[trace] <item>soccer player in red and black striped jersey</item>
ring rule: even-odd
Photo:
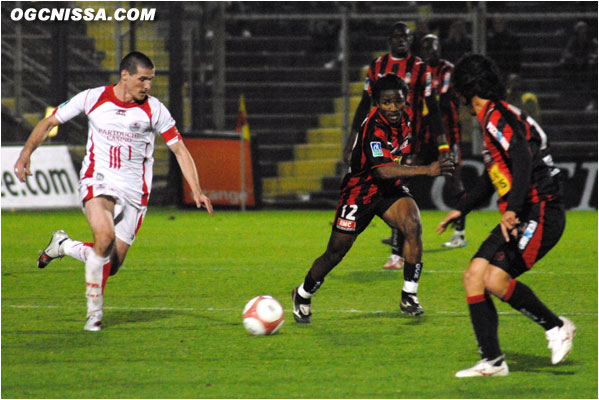
[[[421,175],[434,176],[452,174],[454,166],[450,159],[424,166],[406,166],[401,163],[402,155],[410,152],[411,112],[407,106],[408,86],[395,74],[389,74],[377,81],[373,88],[373,95],[376,105],[361,128],[361,133],[357,137],[352,150],[349,169],[341,184],[340,197],[331,234],[326,251],[315,260],[303,283],[293,290],[294,316],[298,323],[311,323],[311,298],[323,282],[326,276],[343,258],[359,235],[369,224],[376,214],[394,228],[401,229],[406,238],[405,251],[405,270],[410,271],[409,282],[404,282],[408,290],[402,290],[402,300],[400,304],[402,311],[415,315],[423,313],[416,295],[422,263],[421,225],[418,207],[404,184],[404,178]]]
[[[454,86],[461,100],[477,118],[483,130],[485,172],[478,183],[458,204],[436,228],[440,234],[452,220],[466,214],[495,191],[499,194],[498,205],[503,217],[473,257],[463,278],[471,320],[482,358],[475,366],[457,372],[456,377],[503,376],[509,373],[498,339],[498,316],[491,295],[495,296],[534,321],[544,329],[552,353],[551,360],[554,365],[563,361],[571,350],[576,328],[569,319],[557,316],[539,299],[531,289],[515,278],[531,269],[559,240],[565,228],[565,213],[558,176],[560,171],[553,164],[546,135],[534,120],[503,100],[505,92],[497,67],[489,58],[475,54],[468,54],[457,63],[454,73]]]
[[[351,154],[351,150],[361,124],[367,116],[373,102],[371,101],[372,87],[377,80],[389,73],[396,74],[408,84],[409,90],[407,101],[414,113],[412,141],[417,141],[425,127],[423,118],[427,112],[429,116],[429,130],[437,140],[440,147],[448,154],[448,148],[445,138],[441,116],[432,81],[431,70],[422,59],[410,53],[413,36],[407,24],[403,22],[397,22],[390,29],[387,36],[390,53],[373,60],[370,65],[366,79],[362,98],[355,113],[349,138],[344,151],[344,158],[347,162]],[[398,230],[392,230],[392,254],[383,269],[397,269],[402,268],[403,258],[401,257],[404,238]],[[412,145],[418,147],[418,142]]]
[[[452,191],[453,206],[465,192],[461,177],[462,150],[461,145],[461,127],[459,117],[459,102],[451,83],[454,65],[441,57],[441,49],[437,35],[429,34],[422,38],[420,46],[420,55],[431,69],[433,85],[437,90],[446,139],[450,147],[450,154],[456,166],[456,171],[447,181]],[[431,139],[430,129],[424,129],[424,133],[417,142],[418,147],[415,151],[424,163],[438,159],[439,154],[436,142]],[[463,216],[453,222],[455,231],[449,241],[444,243],[444,247],[456,248],[466,246],[465,231],[465,217]],[[428,116],[425,116],[425,126],[428,126]]]

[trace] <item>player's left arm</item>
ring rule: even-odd
[[[520,222],[517,215],[525,203],[532,175],[532,161],[531,150],[524,134],[520,128],[516,127],[513,132],[509,145],[509,153],[511,161],[512,184],[507,199],[507,206],[500,223],[503,234],[508,242],[509,238],[508,232],[511,232]],[[511,128],[508,124],[506,128]]]
[[[197,207],[198,208],[205,207],[210,215],[213,215],[213,208],[210,199],[202,192],[195,163],[189,151],[183,141],[177,141],[176,143],[169,145],[170,150],[175,154],[176,158],[184,177],[189,185],[191,189],[192,196]]]

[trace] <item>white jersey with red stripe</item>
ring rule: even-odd
[[[96,182],[101,181],[116,189],[133,205],[139,207],[147,206],[151,188],[154,144],[156,134],[161,134],[168,146],[183,140],[175,127],[175,122],[167,108],[156,98],[149,96],[141,103],[133,101],[125,103],[116,98],[113,85],[85,90],[58,107],[54,114],[60,122],[64,123],[84,112],[88,118],[88,133],[87,150],[80,173],[80,180],[90,179]],[[90,198],[95,195],[91,192],[82,198]]]

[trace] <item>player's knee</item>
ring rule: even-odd
[[[96,235],[95,234],[94,242],[94,246],[97,252],[104,254],[109,253],[114,249],[115,241],[115,237],[114,233],[101,233]]]
[[[499,274],[487,273],[484,277],[484,285],[486,289],[497,297],[502,298],[506,293],[509,281]]]
[[[480,284],[481,279],[481,275],[477,273],[472,268],[468,268],[463,274],[462,279],[464,287],[469,287],[473,285]]]

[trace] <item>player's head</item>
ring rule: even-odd
[[[149,57],[144,54],[140,52],[135,51],[128,54],[122,59],[120,64],[119,71],[125,70],[131,75],[137,74],[138,68],[149,69],[154,69],[154,65]]]
[[[428,34],[421,39],[420,46],[420,57],[426,62],[430,65],[435,66],[439,62],[441,55],[439,40],[437,36],[433,34]]]
[[[453,84],[456,91],[466,104],[471,104],[472,99],[476,96],[482,99],[497,100],[501,100],[505,98],[505,88],[498,67],[491,59],[479,54],[466,53],[456,64],[453,75]]]
[[[131,52],[122,59],[120,66],[121,81],[124,85],[128,93],[135,101],[143,101],[149,93],[151,86],[151,82],[155,75],[154,66],[149,57],[142,53],[138,52]]]
[[[406,23],[402,22],[398,22],[390,27],[387,35],[388,43],[391,53],[394,57],[403,58],[409,54],[410,48],[413,38],[412,32]]]
[[[406,100],[409,90],[407,84],[395,74],[388,74],[376,81],[373,87],[372,95],[374,101],[385,117],[392,125],[400,122],[406,102]]]

